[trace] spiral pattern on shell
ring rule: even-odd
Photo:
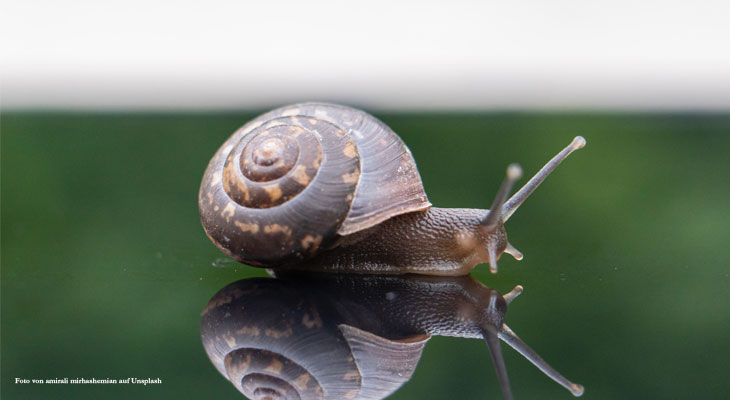
[[[257,209],[270,208],[291,200],[298,195],[316,178],[322,163],[322,142],[326,147],[329,163],[337,164],[336,168],[343,185],[343,192],[353,193],[360,172],[355,145],[342,130],[331,124],[313,119],[302,121],[292,117],[275,119],[245,135],[231,151],[226,160],[223,175],[223,187],[233,201],[244,207]],[[327,176],[320,179],[338,178]]]
[[[239,261],[258,266],[274,266],[311,258],[318,250],[331,246],[338,234],[345,235],[367,228],[395,215],[430,207],[410,152],[397,135],[375,118],[363,112],[342,106],[308,103],[277,109],[254,119],[236,132],[224,143],[210,162],[202,181],[199,197],[201,221],[209,238],[225,253]]]

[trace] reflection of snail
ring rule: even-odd
[[[577,396],[583,394],[583,387],[570,382],[547,364],[503,323],[508,303],[522,292],[519,286],[504,296],[468,277],[380,276],[333,275],[299,275],[284,279],[251,278],[236,282],[217,292],[203,312],[200,331],[206,352],[217,369],[250,399],[381,399],[396,390],[411,377],[426,342],[431,335],[438,335],[485,339],[490,350],[504,398],[512,398],[498,337],[516,349],[550,377]]]
[[[498,259],[504,251],[521,260],[522,254],[508,243],[504,223],[534,190],[572,151],[586,145],[583,137],[577,137],[507,201],[512,185],[522,174],[517,164],[511,166],[490,210],[432,208],[427,198],[413,157],[404,143],[391,129],[369,114],[345,106],[305,103],[276,109],[253,120],[234,133],[221,147],[210,162],[202,181],[199,196],[199,209],[203,226],[210,239],[225,253],[239,261],[258,266],[293,267],[341,272],[401,274],[408,272],[437,275],[463,275],[479,263],[490,262],[492,272],[496,272]]]

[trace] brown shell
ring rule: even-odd
[[[204,175],[199,194],[199,209],[203,226],[208,236],[223,252],[242,262],[260,266],[270,266],[309,258],[320,249],[329,247],[339,235],[347,235],[366,229],[394,216],[430,208],[414,159],[409,150],[397,135],[380,121],[368,114],[352,108],[329,104],[305,103],[280,108],[260,116],[246,124],[229,138],[212,158]]]

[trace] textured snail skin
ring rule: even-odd
[[[454,276],[467,274],[475,265],[488,261],[489,256],[485,247],[478,244],[493,241],[497,243],[497,257],[502,254],[507,245],[507,236],[502,223],[495,229],[486,230],[482,224],[489,210],[472,209],[440,208],[433,207],[427,210],[405,214],[394,217],[368,229],[340,239],[336,246],[328,251],[319,253],[312,259],[292,267],[301,269],[348,273],[393,274],[415,273],[429,275]]]
[[[521,286],[504,296],[468,276],[448,277],[417,275],[362,275],[302,272],[291,270],[277,270],[278,279],[250,278],[233,283],[218,292],[203,310],[201,321],[201,338],[208,356],[220,373],[249,398],[258,398],[255,393],[268,393],[272,398],[291,399],[380,399],[389,395],[410,379],[428,339],[433,335],[485,339],[490,349],[504,398],[510,399],[511,395],[498,337],[520,352],[550,377],[577,395],[583,394],[582,386],[571,383],[548,365],[504,324],[508,302],[521,293]]]

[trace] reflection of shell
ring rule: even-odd
[[[343,319],[337,316],[334,308],[315,294],[305,295],[292,284],[270,279],[249,279],[229,285],[213,297],[204,311],[201,326],[201,335],[207,353],[216,368],[246,396],[253,399],[380,399],[391,393],[409,379],[420,357],[427,336],[419,335],[397,340],[384,338],[349,325],[337,323]]]
[[[241,348],[226,355],[225,360],[226,371],[230,380],[243,394],[252,399],[269,398],[282,398],[287,399],[306,398],[319,399],[323,398],[323,390],[318,381],[305,369],[301,366],[279,354],[266,350],[250,348]]]
[[[332,244],[337,234],[346,235],[368,228],[396,215],[425,209],[430,206],[410,151],[395,133],[375,118],[361,111],[342,106],[308,103],[281,108],[265,114],[249,122],[226,141],[210,162],[203,178],[199,194],[199,205],[202,223],[209,237],[221,250],[240,261],[256,265],[265,265],[309,258],[318,250]]]
[[[282,279],[250,278],[228,285],[212,298],[203,312],[201,334],[205,349],[216,368],[242,392],[251,398],[312,399],[381,399],[396,390],[411,377],[429,335],[436,335],[483,339],[489,348],[504,398],[512,398],[499,339],[511,346],[551,378],[577,396],[583,394],[583,387],[568,380],[548,364],[504,323],[508,303],[522,292],[521,285],[503,296],[466,275],[457,277],[314,274],[288,271]]]

